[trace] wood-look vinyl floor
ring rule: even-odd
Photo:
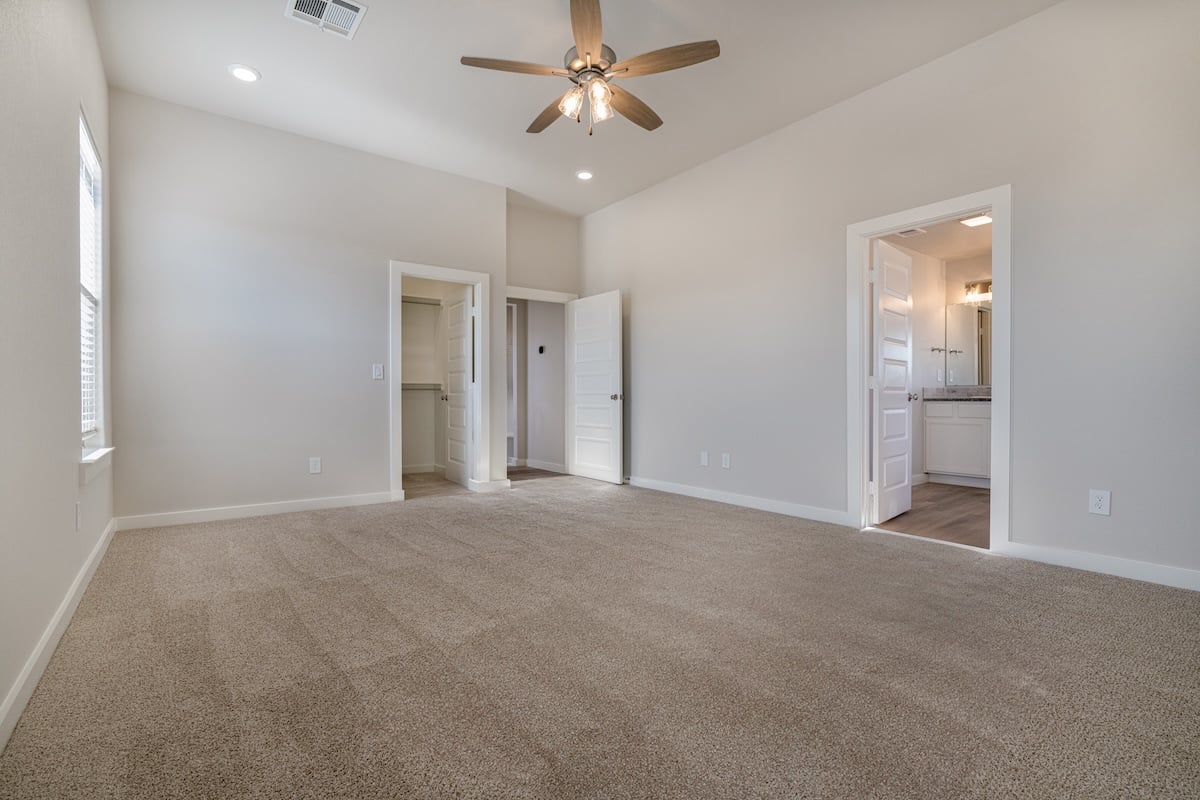
[[[406,500],[469,493],[466,487],[448,480],[440,473],[430,472],[428,473],[407,473],[403,475],[403,488]]]
[[[925,483],[913,487],[911,510],[877,526],[882,529],[988,549],[990,533],[990,490],[934,483]]]

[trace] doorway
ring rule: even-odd
[[[472,491],[489,491],[509,487],[508,479],[491,481],[489,319],[490,275],[483,273],[395,261],[389,263],[389,447],[391,498],[405,500],[405,474],[426,474],[426,467],[443,470],[446,481]],[[406,454],[405,418],[408,413],[410,424],[419,407],[429,411],[429,425],[408,425],[409,439],[433,426],[431,442],[409,442]],[[418,392],[430,402],[418,402]]]
[[[624,396],[622,362],[622,306],[620,292],[613,291],[580,299],[573,294],[509,286],[507,294],[513,308],[514,363],[510,364],[511,381],[509,419],[515,445],[509,461],[510,479],[517,480],[563,473],[622,484]]]
[[[847,242],[848,349],[848,492],[851,522],[860,528],[877,526],[906,533],[932,511],[943,511],[943,519],[926,519],[928,537],[970,546],[1002,549],[1009,539],[1009,428],[1011,324],[1011,188],[1001,187],[849,226]],[[960,223],[978,217],[990,211],[990,307],[987,311],[989,354],[979,352],[985,335],[977,332],[968,345],[949,347],[944,336],[951,302],[921,310],[914,305],[914,291],[931,258],[905,246],[934,230],[954,234],[966,228]],[[939,263],[947,302],[956,291],[964,302],[969,288],[948,259]],[[971,326],[978,324],[983,300],[975,293]],[[987,400],[979,377],[984,367],[991,373]],[[980,513],[980,489],[987,492],[986,512]],[[964,534],[972,513],[976,526],[987,525]],[[973,497],[945,497],[946,493],[972,493]],[[940,317],[940,335],[929,322]]]

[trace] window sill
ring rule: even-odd
[[[101,447],[85,450],[82,455],[79,466],[79,485],[84,486],[109,467],[111,463],[111,455],[116,448],[110,447]]]

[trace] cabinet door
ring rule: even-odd
[[[926,418],[926,472],[982,477],[989,477],[989,421],[981,419],[939,418]]]

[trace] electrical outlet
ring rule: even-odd
[[[322,471],[322,462],[321,457],[309,457],[309,474],[320,474]]]
[[[721,453],[721,464],[722,468],[726,469],[730,469],[731,465],[731,458],[729,453]]]
[[[1111,498],[1111,494],[1109,490],[1101,490],[1093,489],[1089,491],[1089,504],[1088,509],[1089,513],[1098,515],[1111,516],[1110,508]]]
[[[373,380],[384,380],[384,364],[377,363],[372,365],[372,376]]]
[[[709,466],[709,456],[707,450],[701,450],[700,455],[699,462],[700,466],[705,467]]]

